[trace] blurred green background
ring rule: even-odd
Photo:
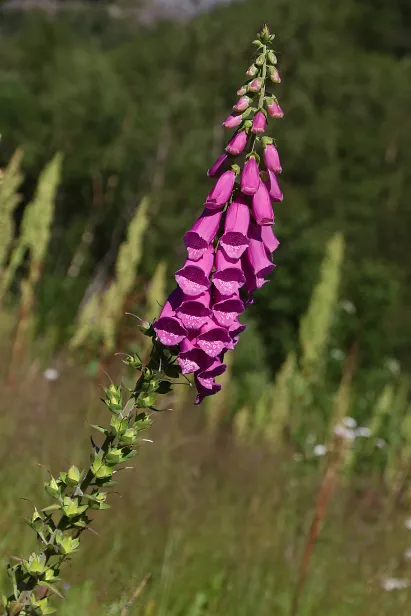
[[[408,614],[411,578],[411,536],[406,527],[410,510],[411,432],[409,385],[411,330],[411,270],[409,232],[411,225],[411,6],[408,0],[311,0],[250,0],[227,2],[65,2],[11,0],[0,3],[0,194],[1,468],[0,551],[4,561],[30,547],[30,530],[22,530],[29,505],[19,498],[37,499],[48,471],[87,458],[87,419],[100,416],[99,388],[110,373],[131,386],[134,375],[124,371],[114,353],[148,350],[130,312],[152,320],[174,283],[174,272],[186,257],[182,236],[199,214],[211,183],[205,174],[226,143],[221,124],[234,103],[252,52],[251,40],[266,21],[275,33],[282,82],[278,95],[286,117],[269,125],[281,155],[283,202],[276,208],[276,232],[281,244],[275,255],[277,269],[245,316],[249,326],[232,358],[223,393],[194,410],[189,389],[181,386],[166,404],[176,412],[156,417],[152,444],[146,443],[133,473],[124,478],[105,521],[95,521],[101,538],[91,537],[66,574],[67,600],[58,614],[123,614],[124,605],[146,575],[151,579],[126,614],[197,616],[288,614],[297,593],[299,614]],[[314,549],[302,592],[297,589],[304,549],[310,542],[309,530],[330,471],[335,471],[320,538]]]

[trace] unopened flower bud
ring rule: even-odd
[[[277,63],[277,58],[274,52],[270,50],[268,53],[268,60],[271,64],[276,65]]]
[[[265,54],[262,54],[258,56],[256,60],[256,65],[259,66],[259,67],[264,65],[265,59]]]
[[[279,83],[281,83],[281,79],[278,70],[273,66],[271,67],[269,67],[269,74],[271,81],[278,84]]]
[[[248,107],[250,103],[250,99],[246,96],[242,96],[237,103],[233,108],[234,111],[241,112],[245,111]]]
[[[264,150],[264,161],[266,166],[268,170],[272,171],[274,173],[281,173],[282,170],[279,157],[278,152],[276,148],[273,144],[268,144]]]
[[[226,149],[227,152],[232,155],[239,155],[244,149],[246,145],[247,141],[247,135],[245,131],[241,131],[236,134],[227,146]]]
[[[258,79],[255,79],[249,84],[248,89],[249,92],[258,92],[261,90],[262,84],[262,79],[260,78],[256,78]]]
[[[241,178],[241,190],[244,194],[249,195],[254,195],[257,191],[260,183],[259,168],[258,164],[254,156],[251,156],[245,163]]]
[[[256,115],[253,121],[252,128],[252,132],[255,134],[260,134],[264,133],[266,126],[266,117],[262,111],[259,111]]]
[[[270,100],[272,101],[267,101],[267,110],[269,115],[273,118],[281,118],[285,115],[284,114],[281,108],[276,100],[272,99]]]
[[[235,128],[239,126],[241,124],[242,120],[242,115],[240,114],[238,115],[231,115],[227,117],[223,124],[223,127],[228,128]]]
[[[243,86],[237,91],[237,95],[241,97],[242,96],[246,94],[247,92],[247,87],[245,86]]]
[[[258,73],[258,69],[256,65],[254,64],[252,64],[249,68],[246,73],[247,76],[252,77],[256,76]]]

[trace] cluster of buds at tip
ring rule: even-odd
[[[273,270],[272,254],[279,243],[273,231],[274,218],[273,203],[282,201],[283,197],[277,178],[281,171],[280,159],[273,139],[265,135],[268,118],[281,118],[283,113],[276,97],[269,89],[280,82],[276,56],[272,48],[274,36],[266,25],[253,43],[256,47],[255,59],[246,72],[246,81],[238,90],[239,100],[234,104],[232,112],[223,123],[224,128],[235,130],[224,151],[208,171],[208,176],[214,180],[214,185],[205,200],[203,212],[184,237],[188,258],[175,276],[178,287],[170,295],[153,327],[159,341],[165,346],[177,349],[177,361],[183,374],[193,373],[198,394],[197,403],[220,390],[222,386],[214,380],[225,371],[224,355],[237,344],[239,335],[245,328],[238,319],[248,303],[253,302],[253,293],[267,282],[267,277]]]

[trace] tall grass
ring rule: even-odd
[[[148,216],[149,202],[145,197],[137,208],[135,214],[128,227],[126,239],[120,247],[117,258],[114,277],[105,290],[95,290],[80,309],[76,330],[70,342],[70,346],[73,350],[83,345],[86,341],[93,340],[101,341],[105,352],[110,352],[114,350],[118,325],[123,315],[125,302],[135,283],[137,268],[142,256],[143,244],[143,237],[148,225]]]

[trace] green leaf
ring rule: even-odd
[[[108,430],[101,426],[100,425],[90,424],[90,427],[95,429],[106,435],[108,434]]]
[[[160,394],[168,394],[172,389],[172,384],[171,382],[166,380],[162,380],[159,384],[157,391]]]
[[[67,481],[68,485],[73,486],[77,486],[79,483],[81,479],[82,473],[77,467],[73,465],[73,467],[72,465],[67,473]]]
[[[61,509],[61,505],[55,504],[53,505],[51,505],[45,508],[41,509],[42,512],[53,511],[59,510]]]
[[[99,479],[102,479],[111,477],[114,471],[114,468],[104,463],[100,458],[96,457],[91,467],[91,470],[94,476]]]

